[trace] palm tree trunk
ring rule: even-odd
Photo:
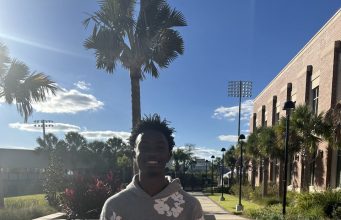
[[[134,128],[140,120],[141,118],[140,96],[140,72],[136,69],[132,69],[131,71],[130,69],[131,88],[132,108],[132,128]],[[133,173],[134,175],[138,173],[138,169],[137,164],[136,164],[133,159]]]
[[[251,186],[253,190],[255,190],[256,176],[257,169],[256,160],[254,159],[252,159],[252,169],[251,173],[252,171],[251,176]]]
[[[141,79],[140,75],[140,71],[134,69],[130,71],[131,87],[132,108],[132,127],[135,127],[140,120],[141,119],[141,115],[140,96],[140,79]]]
[[[262,189],[262,197],[263,197],[267,196],[268,186],[268,172],[269,164],[269,160],[266,156],[263,160],[263,176],[262,180],[263,178]]]

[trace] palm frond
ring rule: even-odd
[[[152,50],[153,52],[152,58],[161,68],[165,68],[174,60],[180,55],[183,54],[184,50],[184,42],[178,31],[170,29],[166,29],[158,34],[154,39],[153,44]]]

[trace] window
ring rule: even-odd
[[[318,112],[318,106],[319,90],[319,86],[315,87],[312,91],[312,109],[315,114],[319,113]]]

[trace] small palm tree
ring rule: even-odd
[[[10,59],[8,55],[8,51],[6,46],[0,42],[0,98],[4,98],[6,103],[11,104],[15,103],[18,111],[20,115],[24,117],[24,121],[27,122],[28,118],[33,112],[32,103],[46,101],[46,95],[49,93],[55,94],[57,87],[55,83],[47,76],[43,73],[37,73],[35,72],[31,73],[27,65],[15,59]]]
[[[119,63],[126,69],[128,69],[131,81],[132,113],[132,126],[134,127],[140,120],[141,115],[140,98],[140,80],[144,79],[146,74],[151,74],[152,77],[159,78],[159,68],[167,68],[171,62],[184,52],[184,42],[178,31],[172,28],[186,25],[186,21],[182,13],[170,7],[165,0],[140,0],[139,14],[135,16],[136,0],[99,0],[100,10],[90,15],[83,23],[86,28],[91,21],[94,24],[92,34],[85,40],[84,45],[86,49],[94,49],[97,63],[96,65],[98,69],[104,69],[109,73],[113,73]]]

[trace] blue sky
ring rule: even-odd
[[[159,79],[148,77],[141,84],[141,102],[142,114],[158,113],[169,120],[176,131],[175,136],[176,146],[182,146],[187,143],[196,144],[196,155],[208,158],[213,154],[219,155],[221,147],[228,148],[235,143],[237,132],[238,99],[227,96],[227,81],[240,80],[253,81],[253,96],[249,99],[243,99],[241,129],[243,134],[248,134],[249,126],[249,118],[252,112],[252,101],[309,40],[332,16],[341,6],[339,0],[222,0],[205,1],[201,0],[168,0],[172,6],[183,12],[188,23],[188,27],[178,28],[185,41],[185,54],[174,61],[168,69],[162,70]],[[55,127],[46,129],[62,138],[65,132],[72,130],[80,132],[91,141],[95,139],[104,139],[114,135],[125,138],[129,135],[131,127],[131,112],[130,83],[127,71],[119,67],[112,76],[95,68],[95,59],[92,52],[84,49],[83,42],[91,30],[85,30],[81,22],[87,17],[85,13],[91,13],[98,9],[97,1],[71,0],[0,0],[0,41],[6,44],[10,51],[10,56],[24,62],[34,71],[43,72],[50,76],[63,90],[55,97],[50,99],[47,103],[35,105],[35,112],[26,125],[16,111],[16,107],[7,105],[0,101],[0,148],[33,148],[37,146],[35,139],[43,133],[32,125],[34,120],[46,119],[55,121]]]

